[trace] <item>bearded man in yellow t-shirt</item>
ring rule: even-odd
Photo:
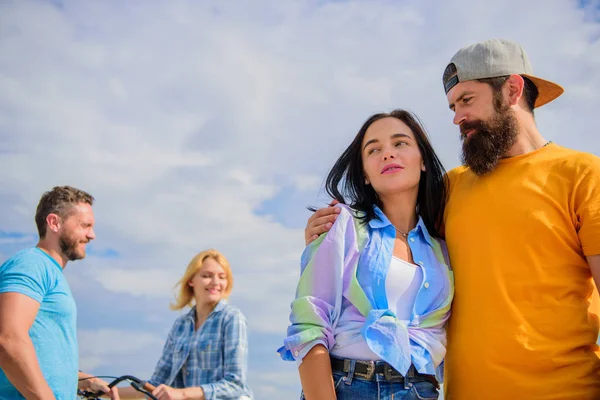
[[[463,165],[449,172],[450,193],[445,214],[446,239],[456,280],[456,293],[448,329],[448,344],[446,362],[446,400],[495,399],[574,399],[600,399],[600,362],[597,343],[599,329],[596,285],[600,285],[600,158],[591,154],[570,150],[548,141],[537,130],[533,110],[559,97],[564,92],[560,86],[534,76],[526,53],[517,43],[501,40],[489,40],[462,49],[455,54],[444,72],[443,81],[449,105],[454,114],[454,123],[459,126],[463,145]]]
[[[600,158],[592,154],[570,150],[548,141],[537,130],[533,110],[555,99],[564,91],[559,85],[535,76],[525,51],[516,43],[504,40],[488,40],[461,49],[454,55],[443,74],[443,82],[449,104],[461,133],[463,165],[449,172],[449,197],[444,218],[446,238],[455,280],[455,296],[448,328],[445,387],[445,400],[587,400],[600,399],[600,354],[597,347],[600,303],[596,289],[600,283]],[[336,208],[328,207],[318,211],[309,219],[305,232],[307,243],[329,228],[336,216]]]

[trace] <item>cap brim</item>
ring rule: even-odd
[[[552,101],[560,96],[565,90],[559,85],[550,81],[545,80],[535,76],[524,74],[520,75],[525,76],[531,80],[536,86],[539,94],[535,104],[535,108],[540,107]]]

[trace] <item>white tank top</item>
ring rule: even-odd
[[[421,267],[393,256],[388,271],[385,284],[388,308],[395,313],[398,319],[410,321],[417,293],[422,284],[423,274]],[[372,352],[360,334],[360,330],[365,321],[364,316],[360,321],[348,319],[349,313],[344,312],[350,307],[355,308],[344,299],[342,306],[343,310],[339,318],[334,333],[337,342],[330,353],[336,357],[363,360],[380,360],[378,356]]]
[[[385,286],[389,309],[393,311],[399,320],[410,320],[418,291],[422,284],[423,277],[423,273],[420,267],[416,265],[393,256],[386,278]]]

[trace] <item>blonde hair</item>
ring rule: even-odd
[[[174,303],[169,306],[173,310],[180,310],[187,306],[192,307],[194,303],[194,295],[193,288],[188,284],[193,277],[201,268],[205,260],[210,258],[216,261],[224,270],[228,281],[226,289],[223,294],[223,298],[227,298],[230,294],[233,287],[233,277],[229,262],[222,253],[214,249],[210,249],[203,251],[192,258],[183,276],[174,287],[180,286]]]

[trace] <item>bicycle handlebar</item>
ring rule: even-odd
[[[133,388],[149,397],[150,399],[157,400],[156,396],[153,396],[151,392],[154,391],[155,387],[149,383],[131,375],[124,375],[114,379],[113,381],[108,384],[108,388],[112,388],[123,381],[127,381]],[[97,399],[101,396],[107,393],[101,392],[78,391],[78,394],[88,399]]]
[[[155,388],[153,385],[134,376],[128,375],[124,375],[122,376],[117,378],[108,385],[110,389],[111,388],[123,381],[129,380],[130,381],[134,382],[139,385],[145,390],[149,391],[153,391]]]

